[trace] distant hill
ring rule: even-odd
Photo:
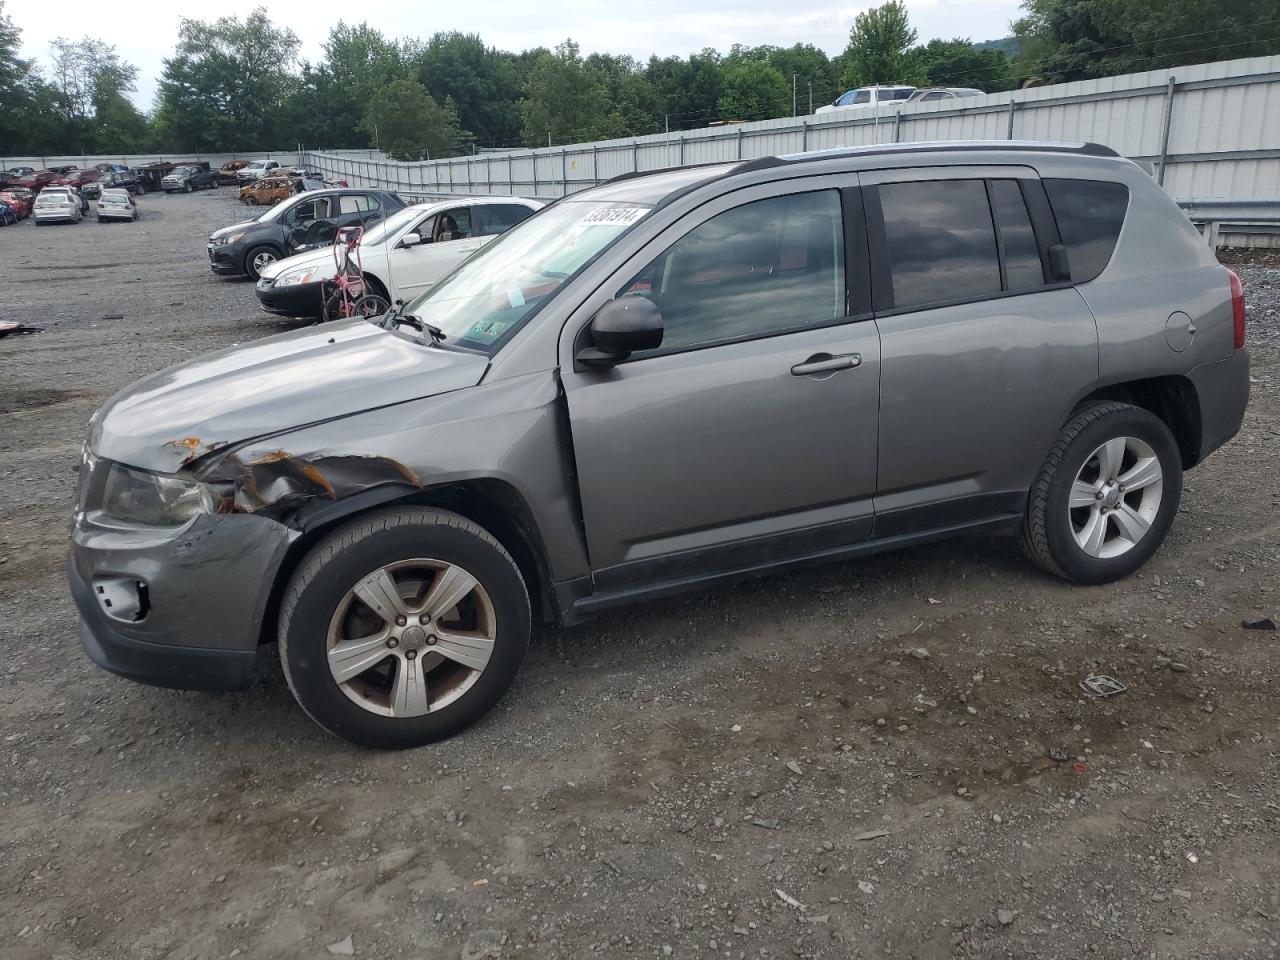
[[[1017,55],[1020,49],[1020,41],[1015,37],[1007,37],[1002,39],[996,39],[973,43],[972,46],[976,49],[997,49],[1005,52],[1008,56],[1013,57]]]

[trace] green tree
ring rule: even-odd
[[[478,35],[449,32],[434,34],[418,53],[417,78],[437,101],[452,100],[457,109],[460,123],[474,134],[477,142],[485,145],[508,142],[521,136],[522,118],[519,103],[527,70],[517,56],[486,46]]]
[[[915,29],[910,26],[906,5],[900,0],[890,0],[883,5],[858,14],[851,29],[849,43],[841,57],[842,65],[841,82],[846,88],[874,84],[909,83],[923,78],[919,77],[919,66],[910,49],[918,37]]]
[[[12,155],[60,152],[62,132],[56,113],[56,91],[44,81],[32,62],[19,56],[21,32],[4,12],[4,2],[0,0],[0,142],[5,152]]]
[[[362,125],[365,131],[375,136],[382,149],[394,159],[408,161],[454,156],[461,152],[461,145],[468,136],[459,126],[457,115],[451,104],[442,105],[436,102],[418,82],[404,79],[391,81],[371,97]]]
[[[936,40],[914,50],[928,86],[956,86],[975,87],[989,92],[1010,89],[1011,63],[1003,51],[991,48],[981,49],[974,47],[968,39]]]
[[[1023,0],[1024,16],[1014,23],[1014,32],[1021,44],[1014,71],[1020,77],[1038,76],[1051,83],[1228,59],[1280,53],[1280,37],[1274,29],[1275,0],[1165,0],[1157,5],[1143,0]]]
[[[149,138],[147,120],[128,99],[127,94],[135,88],[137,68],[119,58],[114,47],[89,37],[74,42],[60,37],[51,42],[52,84],[54,88],[63,149],[75,153],[85,153],[123,145],[131,147],[144,145]]]
[[[596,72],[586,70],[577,43],[570,39],[556,47],[555,53],[541,52],[534,61],[525,85],[525,96],[519,103],[524,118],[523,139],[528,146],[582,142],[621,136],[625,128],[622,118],[613,107],[606,85]]]
[[[299,85],[294,69],[300,41],[290,29],[274,27],[263,8],[256,8],[244,21],[225,16],[212,23],[183,19],[174,56],[166,60],[159,88],[156,116],[157,134],[170,149],[211,151],[267,149],[281,145],[282,120],[286,117],[286,103]]]
[[[621,118],[622,126],[619,135],[632,136],[663,132],[665,120],[659,107],[658,97],[641,64],[631,57],[597,53],[588,56],[584,62],[584,70],[605,85],[614,112]]]
[[[697,54],[691,54],[687,59],[673,56],[664,58],[651,57],[646,68],[646,76],[656,96],[657,106],[672,129],[686,129],[704,126],[720,116],[718,102],[721,91],[722,73],[721,58],[717,51],[706,48]]]
[[[718,108],[724,119],[735,120],[759,120],[788,115],[791,111],[791,87],[778,70],[761,60],[748,59],[726,65]]]

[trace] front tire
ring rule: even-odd
[[[454,735],[474,723],[499,701],[515,678],[525,654],[530,630],[530,603],[523,578],[508,552],[484,529],[457,514],[425,508],[380,511],[350,522],[317,545],[299,567],[285,592],[279,624],[279,654],[288,684],[302,708],[327,731],[359,745],[390,749],[415,747]]]
[[[1181,493],[1182,463],[1179,447],[1168,426],[1151,412],[1128,404],[1106,401],[1079,412],[1064,428],[1030,492],[1023,528],[1023,547],[1028,556],[1046,571],[1079,584],[1103,584],[1130,576],[1154,554],[1167,535],[1177,511]]]
[[[265,245],[256,247],[249,251],[245,259],[245,273],[252,280],[256,282],[259,278],[261,271],[269,265],[279,259],[279,255],[275,249]]]

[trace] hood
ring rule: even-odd
[[[216,230],[210,235],[210,240],[217,239],[238,232],[242,232],[261,225],[255,220],[239,222]]]
[[[93,416],[88,443],[95,455],[144,469],[173,473],[207,453],[254,438],[286,432],[297,427],[477,385],[489,364],[485,356],[426,347],[357,318],[319,325],[215,352],[155,374],[117,393]]]

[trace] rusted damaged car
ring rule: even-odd
[[[1100,584],[1132,574],[1157,551],[1178,510],[1182,474],[1239,431],[1249,393],[1243,291],[1168,196],[1137,166],[1096,145],[998,143],[874,146],[629,175],[557,200],[480,247],[489,208],[458,203],[436,227],[397,241],[410,258],[425,244],[474,236],[478,251],[411,300],[378,317],[342,319],[221,351],[157,373],[120,392],[92,417],[81,466],[69,569],[85,651],[100,666],[141,681],[184,688],[231,688],[249,680],[260,647],[274,642],[290,689],[310,717],[358,744],[405,748],[457,733],[490,710],[514,681],[535,619],[567,625],[616,605],[713,583],[969,533],[1020,535],[1031,559],[1073,582]]]

